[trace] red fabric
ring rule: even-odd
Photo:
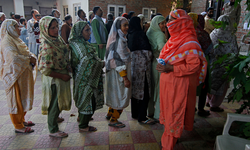
[[[122,17],[126,17],[124,18],[128,19],[128,14],[127,13],[123,13],[122,16]]]
[[[163,48],[160,54],[159,58],[163,59],[166,63],[170,63],[172,65],[176,63],[180,62],[184,60],[188,57],[198,57],[202,60],[201,63],[201,69],[199,72],[200,75],[199,78],[200,83],[204,82],[207,68],[207,62],[205,56],[197,39],[196,31],[195,31],[192,18],[185,11],[181,9],[177,9],[177,10],[171,12],[170,15],[177,20],[171,21],[171,22],[167,24],[169,32],[171,36],[170,38]]]
[[[176,138],[172,136],[167,135],[166,133],[163,133],[161,140],[162,150],[173,150],[174,147],[178,139],[179,138]]]

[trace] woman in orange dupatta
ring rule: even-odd
[[[159,63],[156,68],[161,74],[160,79],[160,123],[165,125],[165,129],[161,141],[163,150],[172,150],[177,140],[181,135],[184,129],[190,131],[193,129],[194,116],[195,112],[196,94],[196,89],[199,83],[201,83],[204,81],[206,73],[207,62],[204,55],[200,45],[198,42],[192,19],[185,11],[181,9],[176,10],[171,12],[170,17],[169,23],[167,24],[169,32],[171,37],[165,45],[162,50],[159,57],[158,61]]]

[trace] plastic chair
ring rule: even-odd
[[[250,122],[250,115],[246,115],[238,114],[228,113],[227,116],[227,120],[224,126],[224,127],[222,135],[217,136],[216,139],[215,145],[214,149],[217,150],[246,150],[244,149],[248,150],[247,147],[247,145],[250,145],[250,140],[245,139],[229,135],[229,130],[232,123],[232,122],[237,121],[246,122]]]

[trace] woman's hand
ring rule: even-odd
[[[124,82],[124,86],[127,88],[130,88],[130,82],[127,77],[128,76],[124,76],[123,78]]]
[[[163,65],[158,63],[156,67],[156,70],[161,73],[172,72],[174,69],[173,65],[168,64],[168,62],[165,66]]]
[[[32,56],[30,56],[30,63],[34,64],[35,66],[36,64],[36,58]]]
[[[71,76],[67,74],[62,74],[61,77],[62,80],[66,82],[70,80],[71,78]]]

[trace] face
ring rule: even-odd
[[[61,15],[59,11],[55,11],[54,15],[56,18],[60,18],[60,14]]]
[[[129,33],[128,32],[129,27],[129,23],[127,21],[121,25],[121,31],[125,34]]]
[[[91,31],[89,25],[87,24],[82,31],[82,34],[83,36],[86,41],[90,39]]]
[[[95,15],[93,12],[91,15],[91,19],[93,19]]]
[[[207,14],[209,15],[207,16],[213,16],[213,14],[214,10],[209,10]]]
[[[15,30],[19,36],[21,35],[20,31],[21,31],[18,25],[16,23],[15,28]]]
[[[16,15],[11,15],[11,18],[14,19],[16,18],[14,16]]]
[[[103,14],[103,10],[100,8],[99,8],[96,13],[97,16],[102,17]]]
[[[3,13],[2,17],[0,17],[0,20],[3,21],[4,21],[6,17]]]
[[[50,36],[55,37],[59,36],[58,35],[58,30],[59,30],[57,21],[55,20],[53,20],[50,27],[48,31]]]
[[[71,25],[72,23],[72,18],[71,18],[65,22],[68,24]]]
[[[82,20],[86,20],[86,13],[82,11],[80,15],[80,17]]]
[[[35,15],[39,14],[39,12],[38,11],[34,11],[33,15],[34,16],[32,17],[36,19]]]
[[[165,20],[163,21],[162,22],[158,24],[162,32],[165,32],[165,27],[166,21]]]
[[[37,21],[39,21],[41,18],[40,14],[39,16],[36,16]]]
[[[14,19],[19,23],[20,21],[20,19]]]

